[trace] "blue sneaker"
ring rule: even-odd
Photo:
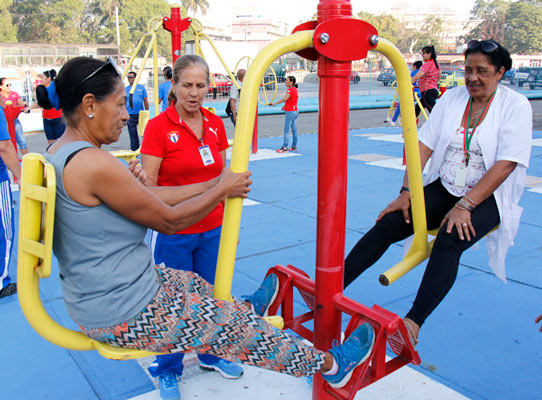
[[[235,379],[240,378],[243,374],[243,369],[238,364],[222,359],[218,358],[215,362],[210,360],[203,362],[205,361],[200,360],[200,368],[207,370],[213,370],[219,372],[224,378],[231,379]]]
[[[159,376],[160,394],[161,400],[180,400],[181,398],[180,392],[178,386],[177,379],[177,375],[171,372],[167,372]]]
[[[364,323],[355,330],[352,333],[340,346],[334,347],[328,351],[333,355],[339,367],[339,371],[334,375],[326,375],[322,374],[323,378],[334,388],[340,388],[346,385],[350,378],[355,368],[367,360],[371,353],[374,345],[375,335],[373,327],[369,323]]]
[[[268,311],[270,306],[276,298],[279,290],[279,282],[278,277],[274,274],[269,274],[264,280],[259,288],[251,295],[241,297],[246,301],[250,302],[253,306],[255,313],[262,317],[268,316]]]

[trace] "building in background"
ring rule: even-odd
[[[442,50],[450,52],[457,52],[457,45],[460,37],[465,35],[469,32],[470,28],[467,24],[466,16],[449,11],[417,12],[411,12],[403,8],[396,7],[389,10],[388,14],[392,15],[404,25],[406,29],[422,30],[425,20],[429,17],[434,17],[443,21],[443,30],[441,36]]]

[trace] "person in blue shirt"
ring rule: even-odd
[[[126,104],[127,110],[130,118],[127,124],[130,138],[130,147],[133,152],[139,148],[139,140],[137,128],[139,121],[139,115],[140,111],[149,109],[148,96],[145,87],[140,84],[136,85],[133,95],[130,97],[130,92],[134,83],[137,74],[133,71],[130,71],[127,76],[129,82],[129,86],[126,86],[126,97],[127,95]]]
[[[18,160],[18,156],[13,145],[8,131],[6,118],[3,109],[5,105],[3,100],[0,95],[0,201],[0,254],[3,254],[0,258],[0,298],[6,297],[15,294],[17,291],[16,283],[12,282],[8,272],[9,263],[12,251],[13,241],[15,237],[14,230],[14,219],[10,180],[8,172],[8,168],[12,172],[17,181],[20,181],[21,169]]]
[[[400,106],[401,105],[397,104],[397,107],[392,119],[387,118],[387,121],[390,125],[395,126],[397,120],[400,114]],[[423,63],[421,61],[417,61],[413,63],[413,65],[411,73],[411,77],[415,76],[421,67]],[[418,96],[419,99],[421,95],[417,82],[417,81],[412,85],[414,86],[414,90]]]
[[[170,66],[166,66],[163,70],[163,75],[166,81],[158,86],[158,96],[160,107],[160,112],[163,112],[167,108],[168,104],[168,96],[170,91],[172,87],[172,80],[171,82],[173,76],[172,72],[172,68]]]

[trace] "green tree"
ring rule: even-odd
[[[87,0],[87,7],[85,13],[84,30],[89,42],[106,44],[117,43],[117,36],[115,10],[118,6],[119,20],[120,46],[122,54],[131,55],[144,34],[148,32],[149,24],[153,19],[153,25],[158,24],[163,17],[170,15],[171,7],[167,0],[146,0],[144,4],[139,0]],[[161,28],[158,28],[158,50],[159,54],[171,60],[171,39],[170,34]],[[147,38],[143,43],[138,56],[143,56],[149,42]]]
[[[170,6],[167,0],[146,0],[144,4],[139,0],[124,0],[123,5],[120,11],[121,49],[122,53],[127,54],[131,54],[144,34],[148,31],[148,23],[155,17],[160,19],[166,16],[170,15]],[[158,31],[158,51],[160,55],[171,58],[171,36],[168,32],[160,28]],[[141,49],[140,56],[144,52],[148,41],[145,41]],[[114,31],[114,20],[112,20],[111,30]]]
[[[11,9],[14,25],[18,26],[17,39],[21,42],[42,42],[65,43],[85,43],[85,36],[82,32],[83,16],[85,5],[83,0],[14,0]]]
[[[493,39],[503,43],[504,41],[504,34],[506,22],[506,16],[507,10],[510,5],[509,1],[501,0],[476,0],[475,4],[471,12],[471,16],[468,25],[475,25],[466,36],[461,39],[467,42],[472,39],[484,40],[487,39]]]
[[[200,9],[202,14],[206,14],[207,9],[209,8],[209,4],[207,0],[182,0],[181,3],[182,5],[188,13],[193,12],[195,13]]]
[[[542,25],[542,9],[540,1],[519,1],[511,4],[507,11],[506,16],[505,39],[503,45],[512,53],[527,54],[538,53],[542,52],[542,31],[539,29]]]
[[[438,53],[442,50],[442,37],[444,29],[443,23],[444,24],[443,20],[435,16],[431,15],[423,20],[422,28],[418,31],[414,33],[414,36],[417,40],[413,48],[414,52],[420,51],[424,46],[433,45]]]
[[[396,18],[388,14],[384,14],[376,15],[366,12],[361,12],[357,13],[357,18],[358,18],[374,26],[377,30],[379,36],[384,38],[388,40],[397,45],[399,29],[401,24]]]
[[[10,12],[10,8],[12,4],[12,0],[0,0],[0,42],[15,42],[17,38],[17,29],[13,24],[12,17]]]

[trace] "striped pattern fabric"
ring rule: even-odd
[[[12,251],[14,231],[14,225],[13,206],[9,179],[0,182],[0,218],[1,222],[0,227],[0,289],[6,287],[11,281],[11,280],[8,274],[8,269]]]
[[[419,88],[422,93],[430,89],[438,89],[439,70],[436,66],[434,60],[430,59],[424,63],[420,69],[421,71],[426,72],[424,76],[418,80]]]
[[[160,288],[150,304],[134,318],[121,324],[104,328],[81,328],[84,334],[96,340],[118,346],[157,352],[190,352],[210,354],[234,362],[238,362],[296,376],[308,376],[317,373],[324,361],[324,353],[274,327],[253,312],[252,307],[241,301],[227,302],[212,297],[212,286],[195,273],[156,266],[160,281]]]

